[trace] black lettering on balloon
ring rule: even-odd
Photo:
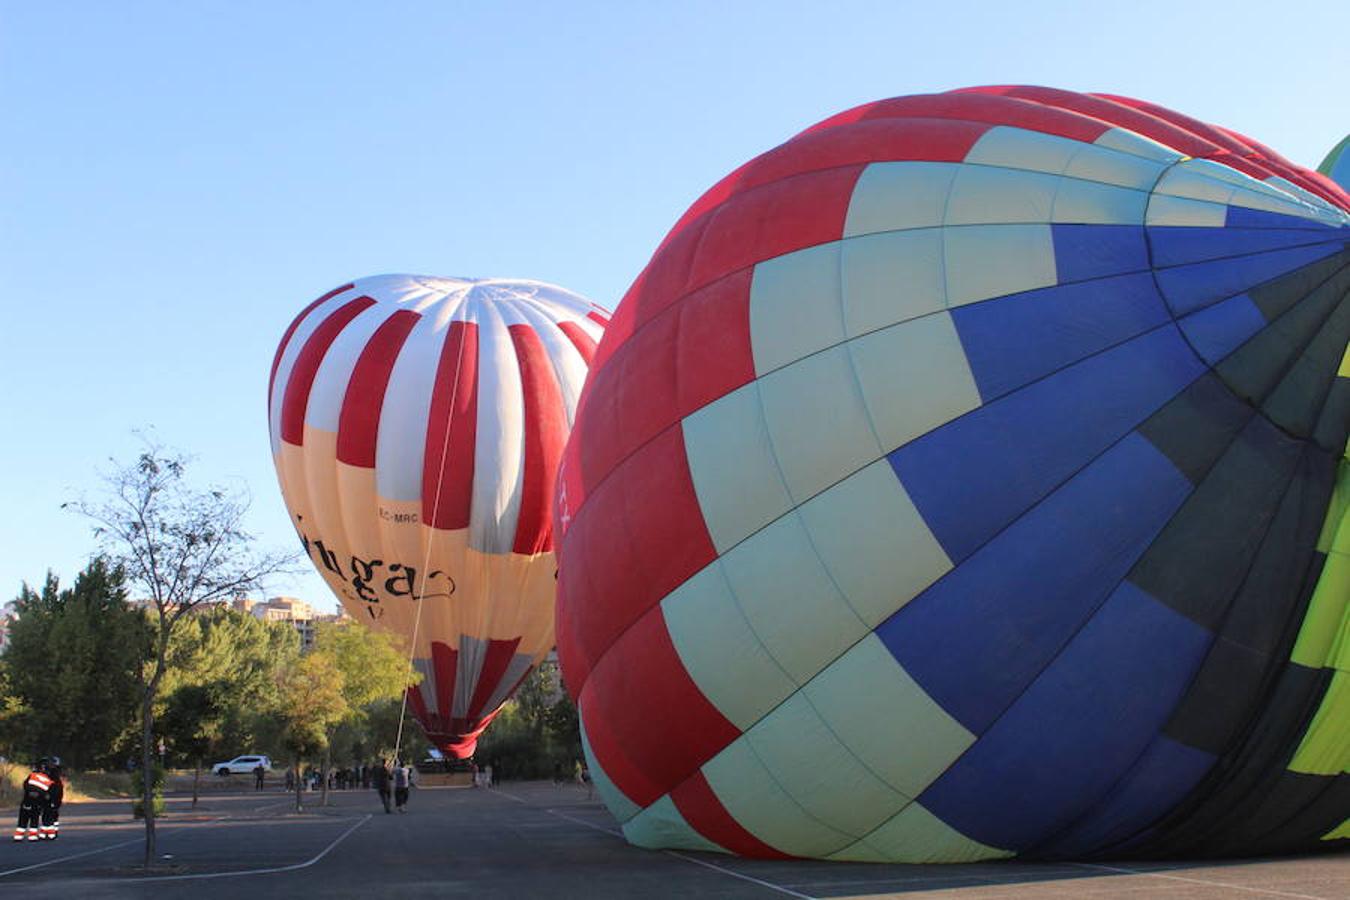
[[[326,548],[321,540],[314,540],[313,545],[318,551],[319,559],[326,568],[340,577],[344,575],[339,565],[336,553]]]
[[[384,590],[392,596],[409,596],[413,594],[416,575],[416,568],[397,563],[393,563],[389,565],[390,576],[384,583]]]
[[[432,570],[419,586],[417,579],[417,568],[400,563],[391,563],[387,566],[389,575],[380,586],[377,570],[386,566],[382,559],[364,560],[353,554],[350,558],[350,575],[341,568],[336,552],[326,547],[322,540],[312,540],[297,527],[302,546],[314,562],[338,576],[346,583],[339,591],[346,600],[366,604],[367,612],[373,619],[381,618],[384,612],[377,589],[381,586],[385,593],[394,597],[408,597],[415,600],[434,598],[449,598],[456,592],[457,586],[454,579],[443,570]]]
[[[350,582],[362,600],[368,603],[379,603],[379,597],[371,588],[369,582],[375,578],[375,569],[383,565],[383,560],[374,559],[367,562],[353,555],[351,561],[352,578]]]
[[[389,564],[389,570],[392,574],[384,583],[385,592],[393,596],[407,596],[417,600],[436,597],[449,597],[455,592],[456,586],[452,578],[442,570],[434,570],[427,575],[424,583],[418,585],[416,568],[398,563]]]
[[[442,570],[432,570],[426,578],[429,583],[433,578],[442,580],[435,585],[429,584],[423,584],[423,593],[421,599],[436,597],[449,597],[454,594],[456,587],[455,580]],[[432,588],[437,588],[433,593]]]
[[[382,520],[398,523],[415,523],[419,521],[419,514],[415,512],[411,512],[405,513],[392,511],[382,506],[378,510],[378,514]]]

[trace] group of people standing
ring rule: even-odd
[[[400,760],[393,766],[388,759],[381,759],[378,763],[366,764],[330,770],[327,775],[329,790],[368,789],[373,787],[385,797],[386,811],[391,811],[389,796],[394,797],[399,812],[406,805],[408,789],[414,784],[414,768]],[[303,774],[302,787],[309,790],[317,790],[322,786],[324,774],[311,766]],[[295,771],[292,767],[285,772],[285,787],[288,792],[295,789]]]
[[[405,812],[410,789],[414,783],[414,768],[400,759],[392,767],[386,759],[380,761],[379,765],[372,767],[371,782],[379,794],[386,813],[391,813],[396,809],[400,814]],[[391,810],[391,787],[393,796],[394,806]]]
[[[23,781],[23,793],[13,841],[56,840],[59,832],[59,814],[64,795],[60,758],[52,756],[40,759]],[[415,785],[415,769],[400,758],[392,766],[387,758],[376,764],[343,771],[337,781],[339,788],[374,787],[379,794],[386,813],[405,812],[411,787]],[[286,772],[287,789],[294,788],[294,770]],[[255,769],[256,786],[261,789],[263,776]]]
[[[38,761],[23,783],[23,794],[13,841],[56,840],[59,832],[59,814],[64,794],[60,757],[47,757]]]
[[[470,760],[470,767],[472,778],[472,786],[477,787],[494,787],[500,783],[500,766],[489,763],[480,768],[475,761]]]

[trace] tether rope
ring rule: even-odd
[[[422,609],[429,572],[430,558],[437,531],[436,526],[445,472],[445,465],[452,438],[463,353],[468,340],[468,319],[464,319],[460,338],[455,368],[455,373],[437,474],[437,481],[430,522],[424,523],[430,530],[427,540],[421,570],[421,586],[416,598],[416,610],[408,660],[409,682],[403,692],[393,757],[396,765],[400,758],[402,737],[405,723],[409,691],[421,688],[412,684],[412,673],[416,670],[415,661]],[[462,306],[467,310],[470,289],[466,293]],[[446,326],[452,331],[455,319]]]

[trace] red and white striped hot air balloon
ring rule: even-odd
[[[586,370],[609,314],[589,300],[542,282],[384,275],[345,284],[308,305],[287,329],[276,352],[269,390],[270,434],[281,490],[309,557],[351,615],[407,640],[424,680],[409,692],[409,705],[433,741],[449,753],[466,758],[496,711],[554,644],[555,568],[551,516],[556,472]]]

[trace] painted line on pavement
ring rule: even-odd
[[[719,872],[732,877],[759,885],[784,894],[805,900],[817,900],[812,895],[804,894],[781,885],[755,878],[715,864],[707,861],[688,856],[674,850],[664,850],[663,853]]]
[[[61,857],[30,865],[0,872],[0,877],[3,877],[49,866],[58,863],[83,858],[133,844],[145,842],[143,836],[138,838],[110,845],[104,847],[67,856]]]
[[[933,874],[917,876],[899,876],[891,878],[859,879],[828,881],[789,882],[784,886],[805,889],[817,887],[827,888],[882,885],[916,884],[926,882],[935,882],[931,890],[948,890],[957,887],[997,886],[1017,885],[1028,880],[1013,881],[1001,880],[994,876],[952,875]],[[976,882],[970,885],[954,885],[963,881]]]
[[[1079,867],[1122,874],[1152,877],[1191,883],[1271,896],[1276,896],[1306,900],[1330,900],[1324,896],[1295,893],[1263,888],[1258,888],[1205,879],[1165,874],[1156,872],[1095,864],[1077,863],[1068,863]]]
[[[725,875],[761,886],[779,893],[807,900],[815,900],[815,898],[783,886],[749,876],[704,860],[697,859],[672,850],[663,850],[662,853],[718,872]],[[536,807],[549,814],[609,835],[622,838],[622,833],[549,808]],[[504,791],[493,789],[499,794],[527,806],[535,806],[526,800]]]
[[[144,842],[145,838],[143,836],[96,849],[53,859],[14,869],[4,871],[0,871],[0,878],[49,866],[59,862],[64,862],[99,854],[128,845]],[[231,816],[224,816],[219,818],[203,820],[196,822],[183,822],[157,826],[162,830],[214,823],[227,820]],[[140,824],[143,828],[143,823],[132,822],[127,824]],[[67,835],[71,834],[71,829],[67,827]]]
[[[811,896],[781,885],[766,881],[723,867],[711,862],[686,855],[675,850],[661,850],[663,854],[716,871],[722,874],[758,885],[783,894],[805,900],[816,900]],[[552,809],[544,809],[547,813],[601,832],[622,838],[622,833]]]
[[[372,818],[372,814],[367,814],[340,835],[316,856],[306,862],[278,867],[238,871],[160,876],[151,876],[118,880],[114,883],[179,881],[184,880],[198,880],[278,873],[305,869],[319,862],[352,833]]]
[[[1271,889],[1250,887],[1226,882],[1111,866],[1069,862],[1067,865],[1121,874],[1153,877],[1264,895],[1292,898],[1296,900],[1330,900],[1325,896],[1296,893]],[[789,887],[762,880],[673,850],[663,850],[659,852],[738,878],[804,900],[816,900],[810,895],[798,892]],[[983,875],[979,876],[962,875],[953,877],[952,881],[973,880],[991,887],[1010,887],[1030,886],[1037,883],[1023,880],[1004,880]],[[601,832],[623,838],[622,833],[552,809],[544,809],[550,814]],[[895,883],[905,881],[934,880],[931,875],[919,878],[877,879],[873,883]],[[527,805],[534,805],[525,800],[502,791],[496,791],[515,801]],[[850,882],[834,883],[816,883],[823,886]],[[860,880],[857,884],[868,883]],[[804,888],[808,884],[798,884]]]
[[[613,836],[622,838],[623,836],[621,832],[598,825],[586,821],[557,811],[553,809],[544,809],[543,811],[555,816]]]

